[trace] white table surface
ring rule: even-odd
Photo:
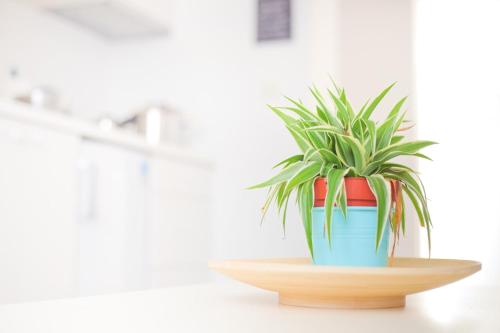
[[[137,332],[306,332],[310,333],[329,332],[406,332],[500,332],[500,287],[470,287],[463,283],[459,283],[421,294],[407,297],[407,308],[384,310],[337,310],[290,307],[278,305],[276,294],[231,282],[169,288],[109,295],[28,303],[0,305],[0,333],[28,332],[32,333],[55,332],[59,333],[78,332],[117,332],[122,333]]]

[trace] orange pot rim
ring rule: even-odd
[[[366,177],[344,177],[346,186],[347,202],[348,206],[376,206],[377,204],[376,198],[368,183]],[[314,188],[314,207],[324,207],[325,200],[327,191],[326,188],[327,179],[324,177],[319,177],[315,179]]]

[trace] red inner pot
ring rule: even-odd
[[[377,206],[376,198],[369,186],[365,177],[345,177],[345,184],[347,199],[347,206]],[[327,182],[326,178],[316,178],[314,186],[314,207],[323,207],[327,191]]]

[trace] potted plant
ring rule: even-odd
[[[406,229],[404,196],[406,196],[416,212],[421,226],[427,230],[428,242],[430,252],[430,232],[431,222],[425,190],[416,172],[408,166],[394,161],[396,157],[405,155],[428,159],[420,150],[435,143],[431,141],[407,141],[403,132],[409,128],[402,107],[407,97],[398,101],[382,121],[376,122],[370,118],[378,105],[394,85],[389,86],[370,102],[366,102],[357,113],[349,101],[344,90],[334,84],[335,90],[328,89],[327,99],[314,87],[310,89],[316,103],[314,109],[309,109],[302,102],[287,98],[291,105],[283,107],[268,106],[281,119],[301,150],[299,154],[289,157],[274,166],[282,168],[274,177],[249,188],[269,188],[269,193],[263,208],[263,216],[274,201],[282,215],[282,222],[285,227],[287,206],[290,198],[294,193],[299,207],[311,256],[315,264],[347,266],[387,266],[389,228],[394,234],[393,251],[401,232],[405,235]]]

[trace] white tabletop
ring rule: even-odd
[[[278,306],[276,294],[234,283],[226,283],[198,285],[91,297],[5,305],[0,305],[0,332],[14,333],[19,332],[41,333],[46,332],[64,333],[73,332],[148,332],[301,332],[372,332],[500,332],[500,288],[472,287],[459,283],[421,294],[408,297],[406,308],[387,310],[331,310]]]

